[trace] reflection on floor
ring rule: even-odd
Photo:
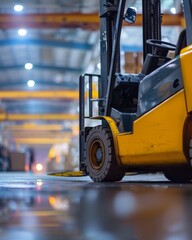
[[[158,174],[127,176],[120,183],[93,183],[88,177],[72,178],[57,177],[19,173],[0,173],[0,240],[10,240],[14,239],[19,240],[71,240],[75,239],[80,240],[162,240],[169,240],[192,239],[191,221],[192,219],[192,189],[190,184],[180,185],[170,184],[162,175]]]

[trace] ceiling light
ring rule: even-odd
[[[33,80],[28,80],[27,84],[29,88],[30,87],[34,87],[35,83],[35,81]]]
[[[176,8],[174,7],[172,8],[170,9],[172,10],[170,10],[172,14],[176,14]]]
[[[19,12],[21,12],[23,9],[23,5],[14,5],[14,11]]]
[[[33,68],[33,64],[31,63],[26,63],[25,65],[25,69],[30,70]]]
[[[18,35],[21,36],[25,36],[27,34],[27,30],[25,29],[19,29],[18,31]]]

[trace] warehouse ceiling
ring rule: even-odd
[[[79,75],[85,72],[99,72],[97,65],[99,61],[99,41],[98,20],[99,0],[87,0],[36,0],[32,1],[20,0],[16,1],[6,0],[0,0],[0,100],[0,110],[1,128],[4,137],[8,142],[28,145],[40,144],[44,143],[51,144],[63,139],[68,134],[77,133],[78,117],[78,99]],[[134,46],[135,50],[141,49],[141,28],[129,30],[135,33],[132,38],[128,41],[126,29],[122,35],[124,49],[130,49]],[[179,1],[169,0],[171,1],[163,1],[162,8],[163,12],[171,13],[171,9],[175,8],[177,13],[180,9]],[[141,10],[141,1],[137,0],[131,0],[129,4],[136,7],[139,13]],[[22,10],[14,9],[15,4],[24,6]],[[168,29],[166,34],[170,36],[172,29]]]

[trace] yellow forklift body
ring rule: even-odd
[[[192,71],[192,45],[190,45],[182,50],[181,53],[180,58],[182,74],[184,86],[186,98],[187,111],[190,112],[192,111]]]
[[[166,178],[174,182],[188,182],[192,180],[192,102],[192,0],[182,2],[186,28],[180,32],[176,45],[161,40],[161,1],[148,0],[142,1],[143,33],[143,65],[140,74],[120,73],[120,38],[123,20],[129,23],[134,23],[136,16],[135,8],[128,7],[125,13],[126,0],[115,1],[111,0],[109,5],[107,0],[100,0],[100,44],[101,74],[98,76],[94,74],[85,74],[80,76],[80,109],[79,113],[80,121],[80,169],[88,174],[94,182],[120,181],[127,171],[141,172],[146,171],[162,171]],[[98,99],[93,99],[93,83],[96,76],[98,80]],[[95,126],[88,126],[86,120],[86,118],[103,120]],[[88,112],[85,107],[86,99],[85,89],[88,82]],[[93,102],[97,102],[99,116],[93,117],[95,113]],[[173,59],[168,56],[169,51],[175,51]]]
[[[138,119],[134,122],[133,133],[118,133],[117,136],[118,154],[121,165],[142,166],[154,166],[161,165],[182,164],[186,163],[186,159],[183,153],[183,128],[185,120],[187,115],[184,90],[182,90],[155,108]]]

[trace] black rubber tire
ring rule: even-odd
[[[185,166],[187,167],[179,167],[171,169],[164,171],[164,174],[166,178],[172,182],[177,183],[186,183],[191,181],[192,179],[192,168],[189,166]]]
[[[113,139],[110,128],[109,127],[103,126],[96,126],[91,129],[87,136],[85,144],[84,155],[85,161],[86,171],[90,177],[94,182],[110,182],[119,181],[123,178],[125,174],[125,170],[121,167],[118,164],[116,160],[114,149]]]

